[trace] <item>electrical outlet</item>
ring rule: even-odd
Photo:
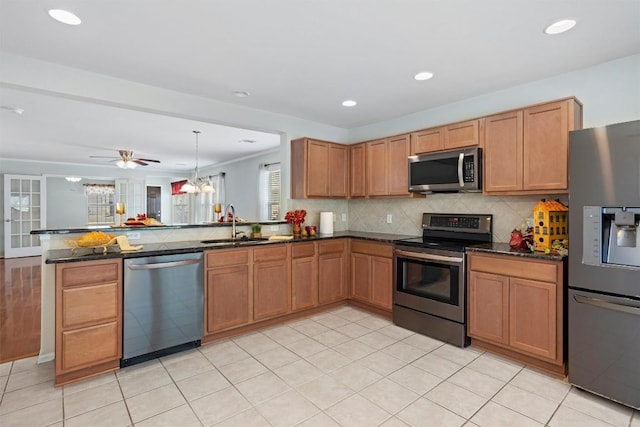
[[[129,240],[139,240],[141,237],[140,232],[127,232],[126,235]]]
[[[386,222],[389,224],[391,224],[393,219],[392,216],[392,214],[387,214]]]
[[[342,213],[341,216],[341,218],[342,222],[346,222],[347,220],[347,215],[346,213]]]

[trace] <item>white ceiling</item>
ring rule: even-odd
[[[447,0],[271,0],[184,0],[180,1],[158,0],[0,0],[0,50],[114,77],[348,129],[382,121],[622,57],[640,52],[640,0]],[[278,146],[279,135],[226,129],[219,126],[5,88],[0,91],[0,105],[16,105],[27,110],[21,117],[0,110],[1,137],[5,141],[21,140],[15,147],[0,147],[0,158],[20,158],[89,163],[88,155],[109,155],[119,149],[132,149],[141,157],[159,158],[164,166],[177,169],[193,167],[194,159],[184,147],[196,148],[191,130],[201,130],[201,166],[224,161]],[[58,23],[47,16],[47,8],[64,8],[77,14],[84,22],[75,28]],[[571,17],[579,22],[571,32],[555,36],[543,35],[543,28],[555,20]],[[413,81],[412,75],[423,69],[435,73],[435,78],[422,82]],[[359,104],[350,110],[339,105],[346,99],[355,99]],[[248,98],[237,98],[231,93],[237,89],[252,93]],[[241,139],[257,140],[252,146],[236,142]]]

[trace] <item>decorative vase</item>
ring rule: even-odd
[[[293,232],[294,236],[299,236],[301,233],[301,225],[299,224],[294,224],[293,227]]]

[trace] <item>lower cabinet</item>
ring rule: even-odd
[[[563,306],[564,266],[562,261],[551,261],[487,254],[469,253],[468,258],[469,263],[468,292],[469,302],[468,325],[468,333],[475,343],[484,342],[527,357],[526,362],[536,365],[535,361],[539,359],[541,368],[562,373],[564,369],[563,326]]]
[[[351,243],[351,297],[356,300],[388,310],[392,310],[393,272],[392,249],[392,244],[378,243],[353,239]]]
[[[251,249],[236,249],[207,251],[205,254],[206,264],[205,307],[205,334],[209,334],[244,325],[249,323],[250,319],[249,305],[250,285],[249,264]]]
[[[318,244],[318,273],[318,300],[319,304],[323,304],[343,300],[347,298],[347,282],[348,278],[347,273],[348,269],[347,262],[347,239],[336,239],[327,241],[320,241]]]
[[[122,352],[121,330],[122,326],[122,259],[108,259],[110,260],[88,261],[56,265],[56,330],[55,383],[58,385],[118,368]]]
[[[253,321],[259,321],[289,313],[290,301],[289,272],[290,260],[288,256],[288,251],[291,245],[283,244],[270,247],[253,248]]]
[[[311,308],[318,305],[318,263],[317,244],[314,242],[307,242],[303,243],[296,243],[291,245],[291,310],[296,311]]]

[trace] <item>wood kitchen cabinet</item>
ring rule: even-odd
[[[291,198],[346,198],[348,194],[349,173],[348,152],[348,147],[344,145],[307,138],[302,138],[291,141]]]
[[[55,276],[56,284],[56,328],[55,384],[59,385],[119,368],[119,361],[122,355],[122,259],[109,259],[105,260],[57,264]]]
[[[360,143],[349,146],[349,176],[350,178],[349,193],[350,198],[363,198],[367,196],[366,189],[366,143]]]
[[[239,249],[225,249],[205,251],[206,267],[205,304],[205,335],[248,324],[251,320],[250,315],[251,311],[250,304],[251,289],[250,282],[250,268],[249,263],[253,249],[247,248]]]
[[[480,145],[482,127],[484,123],[482,118],[468,121],[417,131],[410,134],[410,154],[414,155]]]
[[[268,247],[258,247],[253,249],[253,321],[260,321],[289,313],[290,301],[290,291],[289,278],[290,260],[288,252],[291,245],[281,244]]]
[[[576,98],[562,100],[533,106],[526,108],[502,113],[485,118],[484,131],[484,179],[483,190],[485,194],[529,194],[564,193],[568,192],[568,143],[569,131],[582,128],[582,106]]]
[[[318,305],[318,261],[317,244],[314,242],[294,243],[291,248],[291,310],[296,311],[314,307]]]
[[[331,240],[318,242],[318,300],[319,304],[324,304],[343,300],[347,298],[348,263],[347,259],[347,239],[333,239]]]
[[[351,298],[390,311],[392,307],[393,275],[392,244],[380,243],[354,239],[351,243]]]
[[[416,196],[423,197],[422,195],[417,195],[408,191],[408,157],[410,154],[410,135],[407,134],[373,141],[366,142],[366,192],[368,197],[393,196],[397,196],[412,197]]]
[[[562,261],[527,259],[507,255],[481,254],[472,252],[468,254],[469,269],[468,284],[468,333],[474,344],[503,354],[557,374],[564,374],[563,321],[563,309],[564,265]]]

